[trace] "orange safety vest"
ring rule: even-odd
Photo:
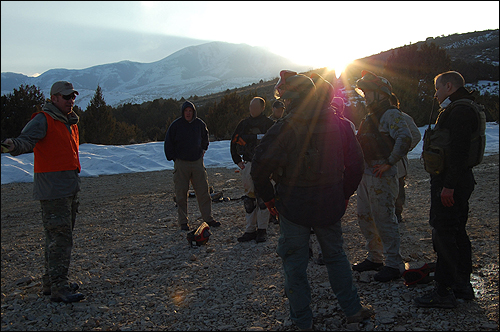
[[[32,114],[32,118],[39,113],[43,113],[47,120],[47,129],[46,136],[37,142],[34,148],[34,172],[39,173],[52,172],[78,169],[79,173],[81,169],[79,158],[79,133],[77,124],[71,125],[71,135],[66,125],[62,122],[54,119],[44,111]]]

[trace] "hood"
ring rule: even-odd
[[[73,111],[72,111],[67,115],[65,115],[49,100],[48,99],[43,107],[43,111],[50,115],[54,120],[60,121],[66,124],[71,124],[69,125],[77,124],[79,120],[79,118],[77,114]]]
[[[181,111],[181,116],[184,120],[185,119],[184,116],[183,111],[184,113],[185,108],[190,107],[194,110],[193,119],[191,122],[195,120],[197,117],[197,111],[195,106],[194,103],[191,102],[187,100],[182,104]]]

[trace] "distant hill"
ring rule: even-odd
[[[50,88],[54,81],[65,80],[72,82],[80,94],[75,103],[84,110],[94,94],[98,83],[102,90],[106,103],[112,106],[125,103],[140,103],[161,98],[172,98],[176,99],[197,95],[204,95],[244,86],[257,82],[270,79],[285,66],[289,68],[298,68],[305,71],[306,66],[300,66],[287,59],[258,47],[254,47],[244,44],[234,44],[222,42],[212,42],[204,44],[185,48],[161,60],[150,63],[143,63],[127,61],[101,65],[79,70],[52,69],[35,78],[13,73],[1,73],[1,80],[2,94],[10,93],[22,84],[37,85],[47,98]]]

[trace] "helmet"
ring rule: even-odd
[[[361,73],[362,77],[356,81],[356,87],[355,89],[358,94],[363,97],[365,96],[364,91],[366,90],[382,92],[388,96],[391,96],[392,92],[392,87],[389,81],[383,77],[375,75],[375,74],[369,71],[363,70]]]
[[[276,84],[274,88],[274,95],[276,99],[293,99],[304,98],[312,92],[315,92],[315,86],[313,82],[310,78],[306,76],[292,71],[286,70],[282,70],[280,73],[280,78]]]

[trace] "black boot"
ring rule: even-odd
[[[267,230],[265,229],[257,229],[256,242],[265,242],[267,239]]]
[[[51,285],[49,284],[44,284],[43,287],[43,295],[51,295]],[[70,282],[69,287],[72,291],[75,291],[79,289],[79,285],[76,283],[71,283]]]
[[[247,242],[256,239],[257,233],[258,232],[253,232],[249,233],[245,232],[242,236],[237,239],[240,242]]]
[[[56,290],[52,289],[50,300],[56,302],[61,302],[61,301],[66,303],[77,302],[84,299],[86,297],[82,294],[74,291],[68,286],[64,287]]]

